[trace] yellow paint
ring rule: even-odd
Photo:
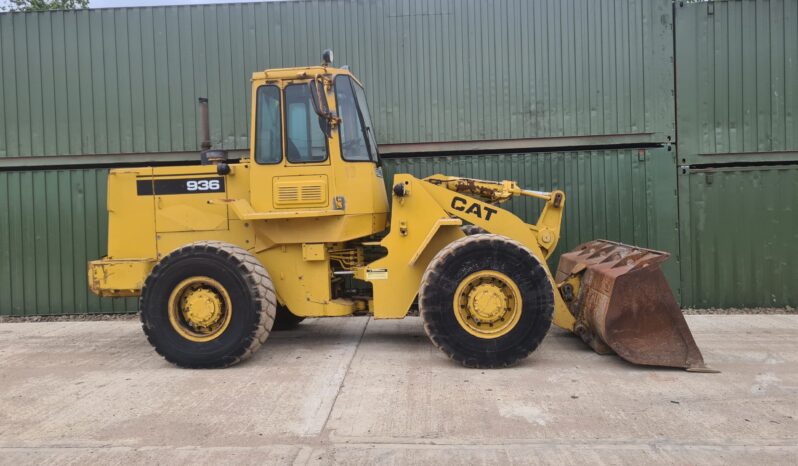
[[[308,261],[324,261],[328,259],[327,251],[325,244],[303,244],[302,247],[303,256],[303,260]]]
[[[520,319],[523,310],[521,294],[515,282],[504,274],[496,271],[488,270],[482,270],[471,274],[462,280],[455,292],[453,300],[453,311],[459,324],[469,333],[479,338],[488,339],[498,338],[510,332],[516,325]]]
[[[90,261],[88,269],[88,281],[91,291],[100,296],[110,297],[137,296],[141,289],[147,276],[156,263],[154,259],[106,259]]]
[[[379,244],[388,250],[388,255],[382,258],[355,270],[355,278],[372,282],[373,289],[373,313],[376,318],[402,318],[406,315],[418,292],[423,274],[434,255],[449,243],[464,236],[459,226],[440,226],[438,221],[442,219],[447,220],[451,218],[430,193],[428,189],[437,187],[410,176],[403,174],[394,176],[393,184],[406,183],[412,193],[404,197],[393,197],[391,212],[391,230]],[[367,279],[367,269],[376,270],[385,269],[390,279]],[[428,240],[429,233],[436,228],[437,232]],[[417,255],[416,259],[411,265],[411,259]],[[444,188],[438,188],[453,193]]]
[[[175,331],[185,339],[196,342],[206,342],[218,338],[228,327],[234,311],[227,290],[217,281],[205,276],[198,276],[188,278],[182,281],[174,288],[169,297],[167,310],[170,323]]]
[[[236,217],[242,220],[273,220],[303,218],[315,218],[331,216],[342,216],[346,214],[343,210],[297,210],[285,211],[285,210],[265,212],[256,212],[247,199],[237,199],[232,201],[228,202]]]
[[[443,226],[456,226],[458,227],[462,225],[462,221],[454,218],[438,218],[435,222],[431,230],[429,231],[416,252],[410,260],[408,265],[413,266],[437,232]]]
[[[153,169],[145,166],[145,168],[111,170],[108,179],[108,195],[107,206],[109,215],[108,224],[108,259],[155,258],[156,254],[155,220],[154,211],[154,196],[137,196],[137,179],[151,178]]]
[[[266,250],[256,254],[271,276],[281,303],[285,304],[295,315],[306,317],[319,316],[337,316],[348,315],[352,313],[354,304],[351,300],[333,298],[330,285],[331,273],[331,266],[330,261],[306,261],[303,256],[303,244],[288,244]]]

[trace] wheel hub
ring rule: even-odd
[[[205,327],[209,327],[218,322],[222,314],[222,302],[218,294],[211,290],[206,288],[201,288],[188,291],[183,298],[181,304],[183,314],[187,322],[194,328]]]
[[[225,331],[231,320],[232,314],[232,309],[230,297],[221,283],[209,277],[197,276],[185,279],[174,288],[170,296],[168,304],[168,316],[174,330],[181,336],[188,340],[196,342],[205,342],[215,339]]]
[[[474,318],[482,322],[496,322],[508,309],[509,301],[500,287],[490,283],[485,283],[477,286],[472,289],[468,296],[468,308]]]
[[[464,330],[480,338],[497,338],[510,332],[518,322],[521,312],[521,297],[520,292],[514,281],[502,273],[490,270],[483,270],[472,274],[462,280],[454,294],[454,310],[456,318]]]

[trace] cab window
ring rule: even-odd
[[[286,139],[286,145],[285,150],[288,161],[294,163],[324,162],[327,158],[327,139],[320,127],[317,116],[312,107],[310,92],[306,84],[293,84],[285,87]]]
[[[367,143],[366,129],[357,105],[350,77],[345,75],[341,75],[335,78],[336,105],[338,116],[342,119],[339,128],[339,136],[342,156],[345,161],[367,161],[371,160]]]
[[[257,92],[255,156],[256,162],[263,164],[273,164],[282,161],[282,127],[280,105],[280,91],[278,87],[271,85],[265,85],[258,88]]]
[[[358,107],[365,130],[367,140],[372,160],[379,163],[377,140],[376,134],[374,130],[367,103],[364,90],[357,82],[350,80],[354,91]]]

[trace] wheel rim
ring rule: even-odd
[[[229,325],[232,315],[232,308],[229,295],[223,286],[217,281],[205,276],[189,277],[179,283],[173,290],[169,298],[168,309],[169,320],[174,330],[184,338],[197,342],[206,342],[214,339],[221,335]]]
[[[497,338],[507,334],[515,327],[519,320],[522,310],[521,294],[517,286],[512,279],[497,271],[483,270],[472,274],[463,279],[455,292],[453,306],[455,315],[462,328],[472,335],[486,339]]]

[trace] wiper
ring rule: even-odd
[[[381,160],[377,152],[378,148],[375,139],[377,138],[371,138],[374,134],[372,128],[369,126],[365,126],[364,136],[366,140],[366,143],[372,158],[372,160],[381,166]]]

